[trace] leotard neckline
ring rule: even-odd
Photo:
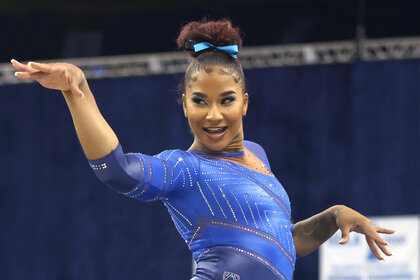
[[[245,151],[236,152],[232,153],[211,153],[196,151],[192,150],[188,150],[188,151],[202,155],[216,156],[225,157],[229,157],[240,156],[245,154]]]
[[[261,173],[261,172],[254,170],[248,167],[238,163],[231,161],[218,158],[212,158],[212,160],[215,160],[220,161],[225,163],[226,162],[231,165],[233,164],[234,165],[238,167],[249,171],[254,173],[259,174],[264,176],[275,177],[273,173],[268,169],[270,173],[270,174]],[[187,150],[188,152],[192,152],[193,154],[202,155],[219,156],[232,157],[236,155],[244,155],[245,153],[245,151],[238,152],[234,153],[230,153],[220,154],[212,153],[200,152],[192,150]],[[210,158],[205,158],[208,159]]]

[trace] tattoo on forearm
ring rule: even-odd
[[[320,241],[322,242],[326,240],[331,236],[332,232],[332,227],[331,220],[324,216],[325,215],[320,215],[320,216],[312,218],[304,222],[298,226],[294,228],[293,235],[297,237],[312,240]]]

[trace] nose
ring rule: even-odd
[[[207,114],[206,119],[209,121],[218,121],[223,120],[223,116],[220,110],[216,104],[212,106],[211,106]]]

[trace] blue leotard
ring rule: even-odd
[[[116,149],[106,156],[96,160],[89,160],[90,165],[99,179],[115,190],[129,197],[144,201],[161,200],[167,208],[178,231],[192,252],[197,264],[197,271],[193,279],[242,279],[291,279],[294,270],[295,252],[290,221],[291,211],[290,203],[286,192],[278,180],[272,175],[263,174],[230,161],[205,157],[196,151],[168,150],[155,156],[133,153],[124,154],[120,144]],[[264,149],[256,143],[245,141],[243,145],[270,168]]]

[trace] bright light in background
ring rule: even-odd
[[[386,216],[370,218],[373,224],[396,230],[393,235],[381,235],[390,244],[389,248],[393,255],[389,257],[383,255],[386,261],[378,261],[370,250],[363,235],[355,233],[351,233],[350,241],[344,245],[337,244],[341,238],[341,232],[339,231],[320,248],[320,259],[319,267],[320,275],[319,280],[340,279],[347,279],[370,280],[389,279],[398,280],[409,279],[413,280],[420,279],[420,216]]]

